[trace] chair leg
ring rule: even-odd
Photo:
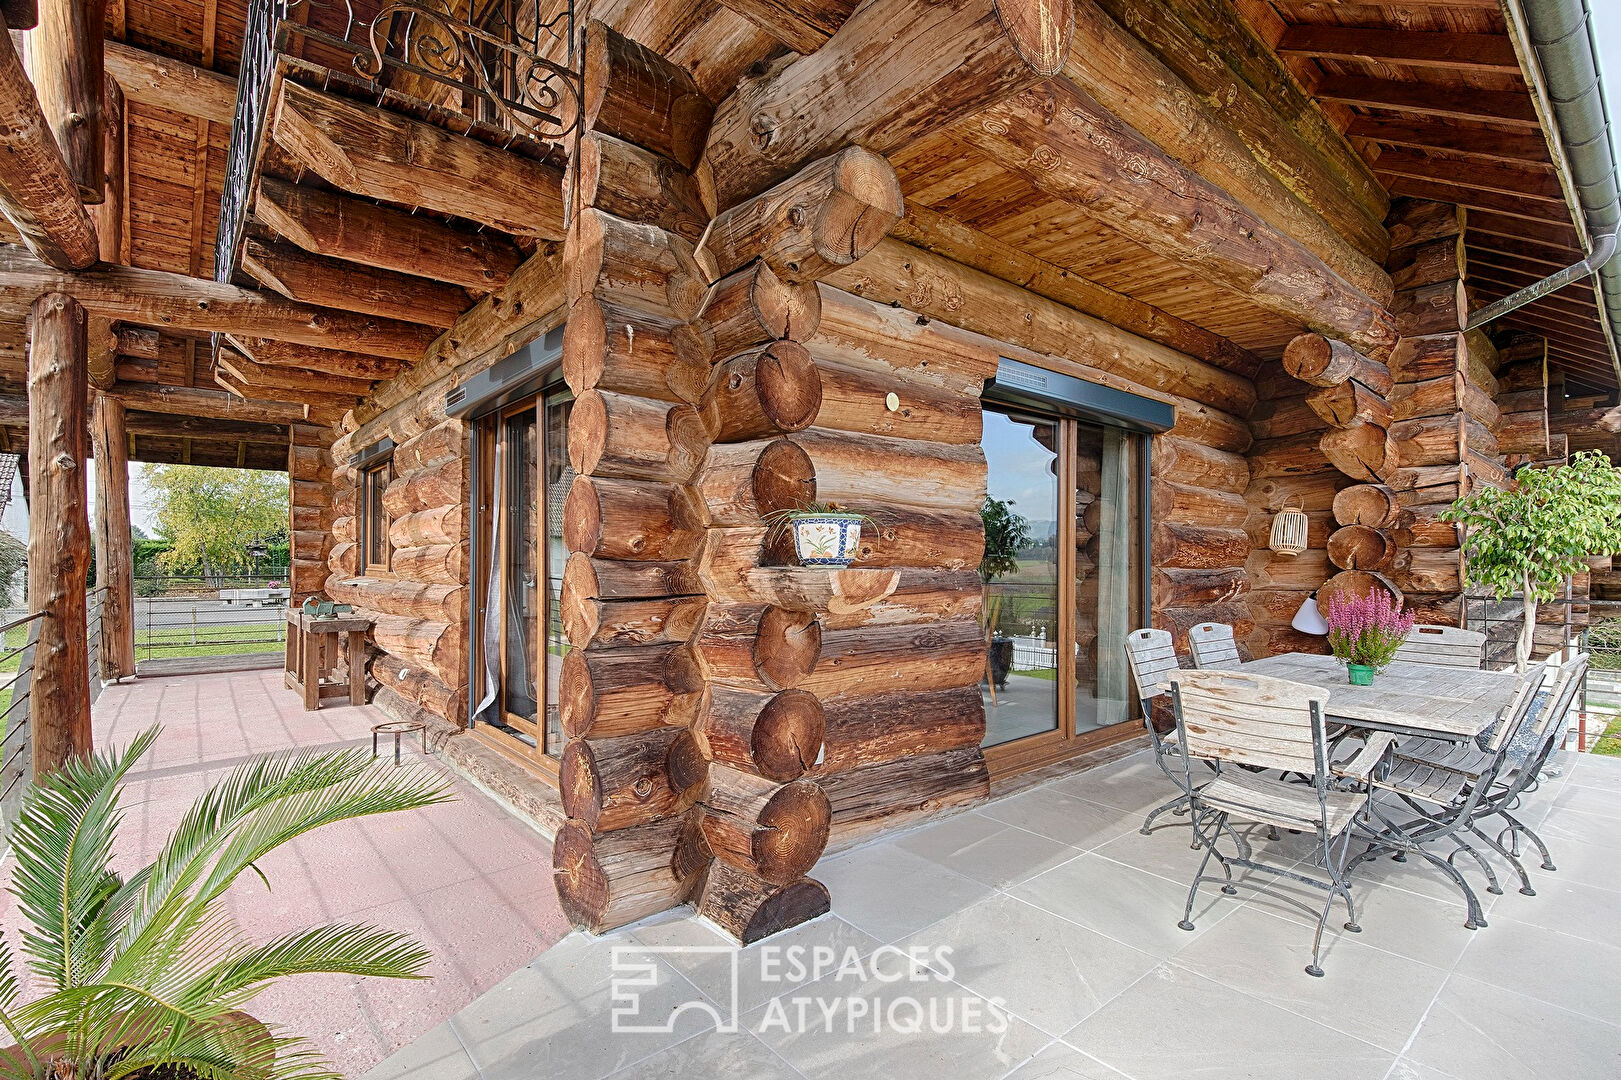
[[[1545,870],[1553,871],[1557,869],[1552,860],[1548,849],[1540,837],[1535,831],[1505,810],[1498,810],[1499,814],[1510,823],[1510,827],[1516,834],[1523,833],[1536,846],[1542,857],[1541,867]]]
[[[1503,891],[1498,881],[1494,870],[1482,854],[1455,832],[1450,837],[1457,845],[1456,849],[1448,859],[1449,864],[1460,853],[1467,853],[1477,862],[1488,882],[1487,892],[1493,895],[1501,895]]]
[[[1145,818],[1139,831],[1143,835],[1149,835],[1152,830],[1153,822],[1161,815],[1168,812],[1175,814],[1185,812],[1192,802],[1187,794],[1182,794],[1152,810]]]
[[[1522,883],[1520,891],[1523,895],[1532,896],[1536,895],[1528,875],[1521,861],[1502,846],[1499,842],[1483,832],[1475,825],[1471,823],[1468,830],[1505,858],[1515,870]]]
[[[1191,816],[1197,841],[1205,847],[1206,851],[1188,893],[1183,919],[1177,926],[1186,931],[1194,931],[1195,925],[1190,918],[1199,886],[1204,879],[1205,872],[1212,857],[1220,858],[1215,849],[1215,837],[1205,837],[1202,824],[1203,818],[1196,806]],[[1228,816],[1221,812],[1218,816],[1218,829]],[[1226,869],[1226,863],[1224,858],[1221,863]],[[1230,880],[1230,869],[1228,875]]]

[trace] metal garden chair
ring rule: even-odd
[[[1506,722],[1493,731],[1484,747],[1454,744],[1435,739],[1404,740],[1395,747],[1396,760],[1459,773],[1471,787],[1481,787],[1479,803],[1467,826],[1469,832],[1508,860],[1521,880],[1521,893],[1536,895],[1519,856],[1519,836],[1528,837],[1543,856],[1542,868],[1556,870],[1542,838],[1514,815],[1522,796],[1537,786],[1541,772],[1558,740],[1563,721],[1578,694],[1590,660],[1584,653],[1561,665],[1550,689],[1537,695],[1512,731]],[[1481,821],[1496,815],[1507,824],[1494,838],[1480,828]],[[1494,761],[1494,748],[1501,746],[1502,763]]]
[[[1179,666],[1171,634],[1165,630],[1143,628],[1128,633],[1125,648],[1141,707],[1144,724],[1152,743],[1157,764],[1181,791],[1180,795],[1152,810],[1146,817],[1140,830],[1145,835],[1149,834],[1156,819],[1167,812],[1184,813],[1188,810],[1191,783],[1183,766],[1179,744],[1171,733],[1175,726],[1174,717],[1166,712],[1156,717],[1156,705],[1165,706],[1168,692],[1160,680]]]
[[[1396,821],[1377,801],[1370,806],[1370,827],[1375,833],[1368,847],[1351,861],[1350,867],[1389,852],[1400,862],[1414,852],[1444,872],[1462,892],[1467,908],[1466,928],[1474,929],[1487,924],[1474,889],[1455,865],[1456,856],[1464,852],[1476,861],[1488,881],[1488,893],[1501,893],[1494,869],[1482,853],[1470,841],[1470,836],[1485,839],[1474,825],[1518,735],[1535,721],[1543,695],[1538,694],[1545,672],[1539,667],[1526,673],[1495,726],[1474,746],[1461,747],[1440,739],[1408,739],[1388,757],[1388,761],[1368,776],[1372,787],[1393,794],[1414,816],[1407,821]],[[1430,847],[1450,843],[1453,849],[1443,858]],[[1425,760],[1425,751],[1445,756],[1447,761]],[[1507,854],[1498,844],[1487,839],[1487,845]],[[1374,739],[1391,742],[1390,735],[1376,735]]]
[[[1260,870],[1325,890],[1328,894],[1318,920],[1308,974],[1320,977],[1321,938],[1336,896],[1344,900],[1349,914],[1344,929],[1360,933],[1345,868],[1354,823],[1367,812],[1370,796],[1365,784],[1347,791],[1342,784],[1363,779],[1388,751],[1388,741],[1358,754],[1331,774],[1323,708],[1330,694],[1323,688],[1243,672],[1198,670],[1177,672],[1171,679],[1174,709],[1192,809],[1190,814],[1198,843],[1207,849],[1189,892],[1181,929],[1194,930],[1191,914],[1201,882],[1220,881],[1224,895],[1237,894],[1231,870],[1235,866]],[[1234,818],[1315,834],[1327,881],[1252,859],[1232,825]],[[1192,786],[1192,759],[1210,761],[1218,775],[1200,787]],[[1305,784],[1267,777],[1228,766],[1254,766],[1309,777]],[[1223,832],[1233,839],[1238,855],[1228,856],[1216,847]],[[1205,876],[1212,858],[1222,866],[1223,878]]]
[[[1232,626],[1218,623],[1201,623],[1190,629],[1188,635],[1190,651],[1194,667],[1198,669],[1232,668],[1238,666],[1242,661],[1237,648]]]
[[[1486,635],[1480,632],[1449,626],[1419,624],[1414,626],[1395,655],[1396,660],[1433,665],[1479,669],[1482,665]]]

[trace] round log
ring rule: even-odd
[[[617,600],[679,596],[702,596],[703,587],[691,562],[684,560],[665,562],[642,561],[634,562],[594,559],[582,552],[569,556],[564,573],[564,588],[583,598]]]
[[[1342,570],[1317,590],[1318,605],[1326,615],[1334,605],[1344,600],[1365,598],[1377,590],[1385,590],[1400,604],[1404,599],[1402,591],[1388,578],[1377,572],[1357,570]]]
[[[1168,522],[1154,526],[1152,532],[1152,564],[1156,567],[1178,567],[1208,569],[1243,566],[1250,550],[1250,538],[1243,529],[1210,527],[1176,522]]]
[[[1331,431],[1321,437],[1320,447],[1323,454],[1337,469],[1360,482],[1377,482],[1385,479],[1394,472],[1396,459],[1395,443],[1388,430],[1369,423],[1357,420],[1342,428]]]
[[[1348,525],[1337,530],[1328,538],[1326,551],[1329,559],[1337,568],[1348,570],[1381,570],[1387,568],[1396,555],[1397,546],[1392,536],[1387,532],[1364,525]]]
[[[815,469],[817,500],[842,505],[876,503],[925,507],[932,510],[965,510],[977,513],[985,497],[987,472],[984,453],[980,447],[871,436],[811,428],[789,437],[809,455]]]
[[[1358,484],[1343,489],[1334,496],[1332,507],[1335,521],[1342,526],[1361,525],[1377,529],[1387,528],[1395,524],[1401,510],[1395,491],[1389,486],[1382,484]]]
[[[876,604],[846,612],[825,612],[817,615],[824,631],[872,625],[893,625],[951,621],[962,618],[980,619],[983,605],[983,586],[976,569],[955,569],[902,568],[896,570],[898,581],[894,592]]]
[[[1191,606],[1226,602],[1238,597],[1249,590],[1248,576],[1244,566],[1213,568],[1155,568],[1152,573],[1154,603],[1166,606]]]
[[[389,539],[392,546],[398,548],[456,544],[466,539],[465,506],[459,502],[403,515],[390,521]],[[354,539],[354,519],[350,517],[343,539]],[[339,536],[335,521],[333,531],[334,540]]]
[[[727,276],[713,286],[700,317],[708,332],[712,354],[719,361],[782,339],[806,340],[816,332],[821,320],[822,304],[820,292],[814,282],[790,283],[783,281],[763,262],[755,262]]]
[[[985,671],[985,634],[977,620],[960,619],[954,622],[913,625],[872,625],[822,633],[818,658],[812,671],[796,684],[823,698],[838,694],[934,690],[976,685]]]
[[[655,51],[596,21],[587,21],[583,38],[583,129],[606,133],[667,158],[689,171],[697,164],[713,109],[686,71]]]
[[[464,625],[459,621],[443,621],[382,614],[377,614],[374,618],[370,637],[379,649],[397,657],[410,666],[426,668],[446,686],[462,686],[465,682]]]
[[[813,772],[818,778],[866,766],[959,748],[977,747],[984,738],[986,726],[985,707],[977,685],[939,691],[841,695],[823,702],[826,727],[824,756]]]
[[[398,658],[383,652],[372,658],[369,671],[380,684],[389,688],[403,697],[458,727],[464,725],[467,705],[467,695],[459,689],[448,688],[426,669],[410,666]]]
[[[955,444],[975,444],[980,441],[983,427],[981,402],[977,396],[960,394],[898,371],[891,375],[829,363],[817,355],[818,349],[813,347],[810,354],[817,357],[821,379],[821,406],[813,421],[817,427],[866,434],[918,439]]]
[[[718,443],[710,447],[695,487],[704,507],[706,522],[712,526],[755,526],[770,514],[806,505],[816,497],[815,470],[807,453],[786,438],[739,443]]]
[[[896,172],[884,158],[859,146],[852,146],[807,165],[792,177],[718,215],[710,225],[697,255],[717,279],[758,258],[786,282],[813,281],[868,254],[901,218],[905,205]]]
[[[698,326],[636,309],[603,303],[588,295],[577,300],[569,310],[562,347],[562,368],[567,384],[577,395],[594,388],[664,401],[698,403],[709,377],[710,351]]]
[[[584,209],[578,218],[574,259],[568,267],[568,298],[571,305],[590,295],[610,306],[643,311],[679,323],[691,321],[700,309],[709,287],[703,271],[694,258],[690,241],[651,225],[628,221],[594,209]]]
[[[390,561],[390,570],[398,578],[433,584],[459,584],[468,581],[468,541],[464,540],[459,543],[394,549]]]
[[[570,581],[566,573],[560,599],[560,612],[567,639],[574,647],[662,644],[686,642],[702,618],[706,600],[702,597],[669,597],[619,601],[608,601],[580,596],[570,591]]]
[[[714,860],[705,875],[703,887],[697,901],[698,911],[743,944],[747,945],[827,913],[831,905],[827,889],[820,883],[806,877],[784,885],[772,884],[736,868],[722,860]]]
[[[784,690],[798,685],[812,672],[822,651],[822,630],[816,618],[808,613],[793,612],[764,605],[711,603],[694,641],[694,650],[705,675],[712,682],[753,689]]]
[[[686,885],[673,866],[672,855],[679,845],[686,824],[682,818],[673,818],[597,835],[581,822],[566,822],[558,832],[553,845],[554,876],[560,908],[571,925],[597,934],[675,906],[684,898]]]
[[[709,444],[708,433],[694,406],[589,389],[576,398],[568,419],[568,446],[570,462],[577,474],[684,483],[696,474]]]
[[[387,614],[449,622],[465,619],[467,599],[466,587],[458,585],[419,583],[408,580],[367,577],[328,578],[325,591],[334,601],[351,604]]]
[[[816,363],[804,346],[797,342],[787,340],[774,342],[757,352],[737,356],[718,365],[704,402],[704,416],[714,442],[739,442],[778,433],[801,431],[814,421],[822,404],[822,382]]]
[[[1390,402],[1376,395],[1361,383],[1353,379],[1332,387],[1320,388],[1307,395],[1306,402],[1309,408],[1326,423],[1333,427],[1345,427],[1359,420],[1387,429],[1394,420],[1394,412]]]
[[[447,459],[461,456],[464,452],[468,425],[462,420],[452,418],[444,420],[423,432],[402,442],[395,448],[393,456],[396,471],[402,473],[435,466]]]
[[[559,714],[563,729],[569,737],[613,738],[651,730],[664,726],[689,724],[699,707],[704,680],[691,650],[680,644],[588,649],[574,648],[563,657],[558,686]]]
[[[569,550],[612,559],[670,560],[691,557],[701,540],[700,511],[688,488],[652,482],[577,476],[564,503],[564,537]]]
[[[826,846],[831,820],[831,810],[827,796],[819,785],[806,779],[780,784],[721,764],[710,767],[700,824],[713,857],[769,882],[782,885],[798,879],[816,863]]]
[[[1361,354],[1344,342],[1328,338],[1320,334],[1309,333],[1296,336],[1286,347],[1282,361],[1285,369],[1298,380],[1320,387],[1336,386],[1354,377],[1378,397],[1388,397],[1393,385],[1393,378],[1388,367]]]
[[[822,705],[814,695],[796,689],[772,693],[715,685],[709,689],[705,706],[693,730],[701,748],[711,760],[782,783],[799,778],[817,761],[823,747],[824,725]]]
[[[622,218],[650,223],[696,242],[700,238],[709,221],[695,182],[688,171],[669,159],[601,131],[585,131],[579,139],[574,160],[579,186],[579,205],[599,208]]]
[[[1154,438],[1151,458],[1153,475],[1186,484],[1206,487],[1222,491],[1243,493],[1251,477],[1251,463],[1242,455],[1228,452],[1171,434],[1164,434]]]
[[[1151,485],[1151,499],[1155,514],[1162,520],[1219,528],[1241,528],[1249,510],[1244,496],[1155,478]]]

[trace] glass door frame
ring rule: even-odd
[[[469,572],[468,725],[476,738],[557,784],[562,746],[555,747],[556,757],[547,752],[546,740],[549,669],[547,647],[551,614],[551,551],[547,533],[549,448],[545,424],[547,409],[574,397],[562,385],[560,370],[553,370],[541,385],[505,395],[497,406],[470,417],[472,466],[469,481]],[[505,573],[508,565],[507,546],[516,532],[507,529],[492,567],[485,567],[491,530],[495,527],[496,485],[508,481],[497,466],[497,452],[509,419],[529,411],[536,415],[535,479],[539,519],[536,523],[538,613],[532,651],[536,685],[536,747],[478,718],[477,706],[485,690],[484,622],[488,600],[488,573]],[[505,712],[504,686],[498,685],[494,707]],[[503,657],[509,620],[502,617],[500,636]],[[499,590],[505,604],[507,589]]]
[[[1057,626],[1057,728],[983,749],[993,782],[1142,735],[1134,689],[1130,689],[1125,719],[1115,724],[1077,732],[1076,641],[1077,637],[1076,558],[1075,531],[1078,525],[1076,490],[1078,429],[1079,424],[1122,430],[1133,436],[1139,521],[1134,540],[1138,552],[1137,601],[1130,623],[1142,627],[1152,608],[1152,563],[1151,447],[1153,435],[1170,427],[1170,412],[1145,409],[1142,419],[1113,409],[1089,409],[1077,403],[1027,390],[1026,371],[1038,369],[1004,359],[998,382],[988,385],[981,401],[984,409],[1018,416],[1022,414],[1056,424],[1059,515]],[[1100,386],[1096,388],[1152,407],[1160,404]],[[1020,376],[1006,385],[999,379],[1004,373]],[[1054,376],[1072,383],[1081,381],[1055,372]]]

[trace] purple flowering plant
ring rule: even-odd
[[[1342,662],[1381,669],[1388,665],[1414,626],[1415,615],[1404,611],[1391,595],[1383,589],[1375,589],[1366,597],[1345,599],[1332,605],[1327,615],[1329,645],[1334,656]]]

